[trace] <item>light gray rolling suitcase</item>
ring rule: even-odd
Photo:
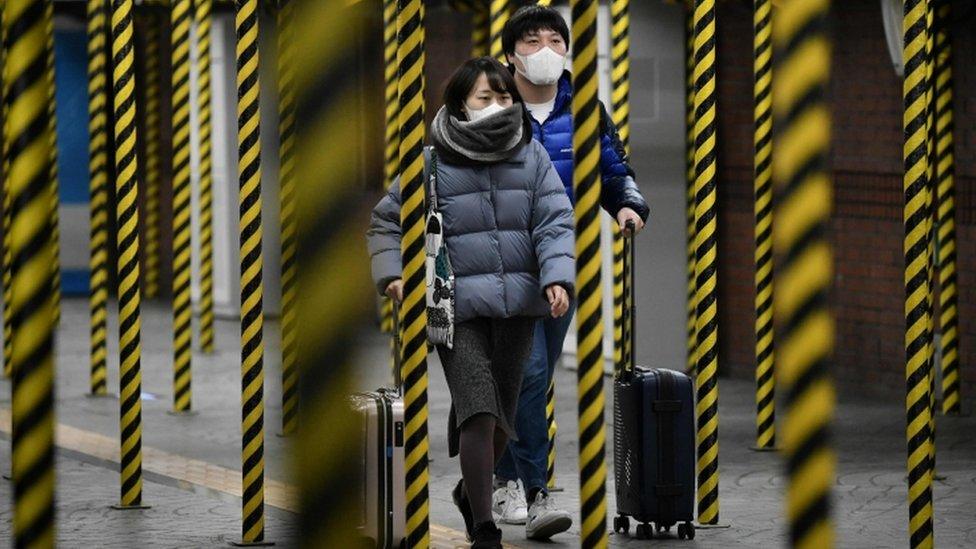
[[[363,467],[362,471],[364,488],[360,508],[362,512],[359,529],[363,537],[372,540],[371,546],[383,549],[401,548],[405,534],[405,515],[406,509],[404,469],[404,411],[400,377],[399,348],[399,326],[395,319],[394,324],[394,379],[394,388],[382,388],[375,391],[355,394],[351,398],[352,408],[361,414],[362,422],[361,456]],[[398,311],[394,310],[394,319],[398,318]]]

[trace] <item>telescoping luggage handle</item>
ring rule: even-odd
[[[636,228],[633,220],[628,220],[624,226],[630,236],[624,238],[623,271],[624,302],[622,306],[623,312],[622,341],[629,341],[629,353],[622,352],[622,371],[619,375],[625,380],[632,379],[636,362],[636,331],[635,327],[636,307],[634,296],[634,283],[633,266],[635,262],[635,247],[633,241]]]
[[[402,386],[401,360],[402,348],[400,326],[400,304],[394,299],[390,299],[393,303],[393,328],[392,326],[393,338],[392,352],[394,367],[393,365],[394,388],[397,394],[401,396],[403,391]]]

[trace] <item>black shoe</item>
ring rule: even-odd
[[[463,479],[458,482],[452,493],[452,498],[454,503],[462,515],[465,525],[468,542],[472,540],[474,536],[473,514],[466,494],[463,488]]]
[[[476,525],[473,532],[471,549],[502,549],[501,541],[502,533],[500,529],[498,529],[493,521],[486,521]]]

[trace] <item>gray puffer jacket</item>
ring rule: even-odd
[[[573,212],[559,177],[542,145],[533,139],[509,160],[489,165],[465,166],[448,164],[438,159],[437,190],[449,255],[455,273],[456,287],[455,323],[479,317],[504,318],[518,316],[545,316],[550,309],[543,290],[551,284],[560,284],[573,296],[575,273]],[[398,180],[373,210],[368,235],[368,246],[372,261],[372,274],[379,292],[383,293],[390,282],[401,277],[400,189]]]

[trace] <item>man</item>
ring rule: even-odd
[[[532,353],[525,367],[516,420],[518,442],[510,442],[495,471],[496,487],[493,499],[493,510],[502,522],[525,525],[528,539],[545,539],[569,529],[573,523],[570,513],[556,507],[547,490],[548,428],[546,418],[546,394],[571,321],[571,314],[560,318],[540,320],[536,327]],[[519,10],[507,23],[502,34],[503,48],[521,94],[531,115],[534,137],[545,146],[568,194],[573,201],[573,156],[572,83],[571,74],[565,70],[570,34],[566,22],[555,9],[538,6],[528,6]],[[649,209],[634,180],[634,175],[615,127],[601,104],[600,131],[600,168],[602,179],[601,205],[623,229],[629,220],[634,222],[636,233],[643,228]]]

